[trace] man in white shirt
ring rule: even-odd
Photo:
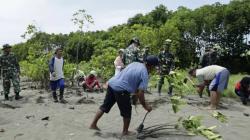
[[[62,55],[62,48],[57,48],[55,52],[55,54],[52,58],[49,63],[50,77],[50,84],[54,101],[54,102],[58,102],[57,94],[56,91],[58,87],[60,90],[59,99],[61,103],[67,103],[67,101],[63,99],[64,89],[64,76],[63,69],[64,61]]]
[[[216,109],[218,106],[220,99],[220,95],[227,87],[230,73],[229,72],[226,68],[216,65],[212,65],[199,69],[191,69],[189,72],[190,75],[197,78],[199,82],[200,83],[196,85],[198,94],[201,94],[205,86],[209,86],[210,95],[211,106],[210,104],[211,109]],[[211,84],[210,82],[211,80]]]

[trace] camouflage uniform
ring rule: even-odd
[[[158,92],[160,96],[161,94],[161,90],[162,86],[164,83],[165,76],[167,78],[169,85],[169,89],[168,94],[171,95],[172,95],[172,93],[173,87],[171,83],[172,83],[170,78],[168,78],[169,72],[174,69],[174,55],[167,50],[164,50],[160,52],[159,56],[160,68],[159,66],[160,75],[160,79],[158,83]],[[165,42],[164,47],[170,47],[170,44],[169,44]]]
[[[143,51],[142,58],[144,62],[149,54],[149,47],[146,47]]]
[[[20,88],[20,80],[19,75],[20,71],[20,67],[17,60],[16,56],[12,53],[6,53],[4,52],[0,57],[0,65],[1,75],[3,79],[3,87],[4,91],[5,99],[8,100],[8,95],[10,91],[11,83],[12,82],[16,96],[15,98],[17,99],[21,96],[19,96]],[[4,48],[2,49],[10,48],[10,46],[4,46]]]
[[[126,66],[127,65],[133,62],[141,62],[139,59],[139,55],[140,49],[137,47],[140,45],[139,40],[137,38],[133,38],[130,42],[130,44],[125,50],[123,56],[123,62]],[[137,43],[138,45],[138,46],[134,46],[136,45],[133,43]]]
[[[207,48],[206,47],[205,52],[201,57],[200,60],[200,64],[202,68],[210,65],[214,65],[217,64],[218,59],[218,55],[217,52],[209,48]]]

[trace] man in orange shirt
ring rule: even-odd
[[[247,102],[250,95],[250,77],[243,77],[241,81],[237,82],[235,86],[235,92],[240,98],[243,104],[243,105],[247,105]]]

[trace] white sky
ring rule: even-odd
[[[74,31],[76,31],[76,27],[71,20],[73,13],[80,9],[85,9],[87,13],[93,17],[95,24],[90,26],[89,30],[105,30],[112,26],[124,23],[126,23],[128,18],[133,16],[138,13],[147,13],[154,9],[157,6],[161,4],[165,5],[169,10],[176,10],[180,6],[184,6],[193,9],[201,6],[207,4],[212,4],[216,2],[225,3],[229,3],[230,0],[0,0],[0,46],[6,43],[13,44],[18,43],[24,41],[20,36],[24,33],[28,24],[35,24],[42,31],[50,33],[68,33]]]

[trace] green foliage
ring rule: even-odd
[[[73,79],[73,75],[76,69],[76,64],[72,63],[69,63],[65,60],[64,59],[65,63],[63,68],[65,79],[68,80],[72,80]]]
[[[201,122],[202,118],[201,116],[189,116],[187,119],[183,120],[182,119],[182,124],[184,128],[192,133],[196,134],[200,133],[196,130],[201,126]]]
[[[26,59],[28,56],[28,51],[26,50],[29,50],[29,45],[28,45],[24,43],[19,43],[21,44],[16,44],[16,45],[12,47],[12,51],[14,52],[17,57],[18,60],[21,61],[26,60]]]
[[[222,140],[222,136],[214,132],[213,129],[217,127],[216,126],[208,127],[208,128],[202,125],[201,123],[202,117],[200,116],[190,116],[186,119],[182,120],[182,126],[191,133],[196,134],[196,135],[200,134],[207,138],[209,140]],[[181,119],[178,120],[181,121]]]
[[[170,50],[175,54],[176,67],[180,69],[188,68],[192,65],[197,65],[198,61],[198,57],[203,49],[208,46],[217,44],[220,54],[220,59],[219,64],[228,68],[234,72],[245,71],[250,71],[250,59],[247,54],[250,50],[249,45],[247,45],[245,37],[250,33],[250,27],[249,0],[233,0],[227,5],[218,3],[203,6],[199,8],[192,10],[185,7],[180,7],[175,11],[169,11],[164,5],[160,5],[150,12],[145,14],[138,14],[128,20],[128,23],[112,27],[106,31],[83,32],[83,28],[87,27],[88,25],[93,24],[93,20],[91,16],[87,14],[85,10],[79,10],[74,13],[72,19],[73,23],[78,27],[78,32],[72,32],[69,34],[49,34],[41,31],[33,24],[29,24],[23,36],[27,39],[27,42],[14,45],[13,50],[17,55],[19,60],[30,63],[32,56],[34,61],[40,57],[45,57],[43,55],[53,51],[56,47],[64,47],[64,58],[68,60],[68,64],[72,63],[72,68],[74,63],[81,62],[80,67],[87,73],[92,69],[96,69],[105,79],[109,79],[113,74],[114,69],[113,62],[117,54],[118,49],[127,47],[130,40],[134,37],[138,37],[141,43],[140,50],[149,45],[150,53],[157,55],[162,47],[164,40],[171,38],[172,42]],[[174,84],[176,91],[186,93],[188,89],[193,90],[189,85],[181,84],[179,88],[178,80]],[[226,96],[234,96],[232,88],[226,91]],[[33,55],[30,51],[36,52]]]
[[[84,72],[88,74],[91,70],[95,70],[102,79],[107,80],[113,76],[114,74],[115,67],[114,66],[114,61],[117,55],[117,53],[116,49],[110,47],[103,50],[101,55],[95,56],[93,56],[91,60],[88,62],[87,63],[83,61],[83,62],[80,63],[80,69],[84,71]]]
[[[153,10],[144,16],[142,15],[144,14],[137,14],[133,17],[128,19],[128,25],[132,25],[139,24],[148,26],[156,28],[158,28],[162,25],[166,23],[165,22],[169,19],[171,15],[171,11],[168,11],[166,6],[165,8],[165,6],[161,4],[161,5],[158,6]]]
[[[212,115],[212,116],[218,120],[223,123],[226,123],[228,120],[228,118],[223,114],[219,112],[215,111],[214,111]]]
[[[82,33],[78,33],[71,36],[70,37],[67,43],[67,45],[64,49],[65,59],[66,57],[69,61],[70,62],[76,63],[77,59],[77,50],[78,52],[78,60],[81,61],[88,61],[90,60],[92,55],[94,51],[94,43],[93,39],[87,36],[83,36]],[[78,50],[76,49],[78,48]]]
[[[94,22],[92,16],[86,13],[87,12],[83,9],[81,9],[79,10],[73,14],[73,18],[71,19],[75,25],[77,25],[80,31],[81,31],[82,33],[83,29],[84,26],[88,28],[89,23],[90,24],[94,24]]]
[[[180,96],[174,96],[170,98],[172,99],[171,100],[172,108],[174,112],[175,113],[176,113],[180,110],[180,106],[183,105],[187,104],[186,103],[183,99],[182,100]]]
[[[21,68],[21,74],[24,76],[26,76],[31,79],[31,80],[40,82],[42,87],[47,88],[48,86],[49,77],[48,66],[49,58],[53,55],[51,54],[44,53],[39,51],[39,49],[41,46],[37,44],[34,44],[34,46],[28,49],[28,59],[20,62]]]
[[[38,32],[38,28],[33,24],[29,24],[26,29],[25,33],[22,35],[21,36],[21,37],[26,38],[27,38],[27,35],[32,36],[36,33]]]

